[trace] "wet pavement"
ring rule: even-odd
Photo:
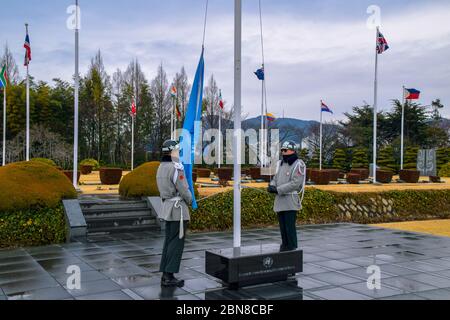
[[[53,300],[78,299],[83,300],[240,300],[343,300],[395,299],[400,300],[450,299],[450,238],[440,237],[352,224],[332,224],[334,225],[303,226],[298,229],[300,247],[304,252],[304,272],[285,282],[250,287],[236,291],[228,290],[218,281],[205,273],[205,250],[225,248],[232,246],[232,233],[205,233],[188,235],[179,278],[186,279],[184,288],[162,289],[160,285],[161,275],[158,271],[164,236],[159,232],[147,232],[91,237],[88,242],[79,242],[68,244],[10,250],[0,250],[0,300],[18,299]],[[242,235],[244,246],[279,243],[279,231],[273,228],[244,231]],[[378,266],[381,271],[381,290],[368,290],[368,266]],[[69,290],[67,268],[74,265],[81,269],[81,289]]]

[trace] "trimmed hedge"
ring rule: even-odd
[[[322,191],[314,188],[306,189],[303,205],[303,209],[298,216],[298,222],[302,224],[314,224],[343,222],[364,223],[376,223],[444,218],[450,218],[450,190],[423,190],[393,191],[377,193],[345,193]],[[199,208],[192,213],[191,229],[199,231],[226,230],[232,229],[233,211],[233,192],[229,191],[207,199],[199,203]],[[277,216],[273,211],[274,196],[262,191],[251,189],[243,189],[242,194],[242,227],[247,228],[278,224]]]
[[[0,247],[45,245],[64,242],[65,238],[65,224],[64,211],[61,200],[66,199],[75,199],[77,195],[76,191],[67,177],[56,168],[37,161],[32,161],[11,164],[0,168]]]
[[[157,185],[156,177],[160,162],[150,162],[142,165],[137,168],[132,172],[126,175],[122,180],[119,187],[119,193],[122,197],[127,198],[139,198],[145,196],[159,196],[159,193]]]
[[[98,161],[94,159],[85,159],[80,162],[80,166],[84,165],[93,166],[93,170],[96,171],[100,169],[100,165]]]
[[[36,162],[37,162],[49,165],[53,167],[57,167],[56,163],[53,160],[44,158],[34,158],[29,161]]]
[[[4,167],[0,167],[0,216],[5,212],[20,210],[25,210],[39,208],[55,208],[60,204],[62,199],[73,199],[77,198],[77,193],[70,181],[62,172],[55,168],[38,162],[21,162],[8,165]]]
[[[439,176],[442,177],[450,177],[450,163],[449,163],[445,165],[444,165],[439,172]]]
[[[0,212],[0,247],[39,246],[59,243],[63,243],[66,237],[64,211],[63,205],[60,205],[54,208],[43,208]]]

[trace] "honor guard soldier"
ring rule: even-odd
[[[268,188],[268,192],[276,195],[274,210],[278,215],[282,240],[280,251],[288,251],[297,250],[298,244],[296,226],[297,214],[302,208],[302,203],[306,178],[306,165],[298,156],[296,150],[296,144],[290,140],[282,144],[281,150],[283,159],[278,162],[276,173]],[[298,197],[301,192],[302,198]]]
[[[174,277],[174,274],[179,273],[180,265],[183,253],[185,242],[185,236],[190,218],[189,207],[192,203],[192,196],[186,178],[183,165],[179,161],[179,153],[180,147],[178,142],[170,140],[164,143],[162,150],[163,155],[162,162],[157,173],[157,183],[161,198],[163,202],[162,209],[159,218],[165,221],[165,241],[161,261],[160,270],[163,274],[161,282],[161,285],[165,287],[183,287],[185,282]]]

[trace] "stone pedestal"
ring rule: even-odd
[[[263,245],[259,246],[245,247],[235,249],[228,249],[207,251],[205,257],[206,269],[206,273],[223,281],[229,288],[236,289],[252,285],[285,281],[292,275],[303,271],[303,252],[300,250],[285,252],[280,252],[279,245]]]

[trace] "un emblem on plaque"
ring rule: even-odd
[[[268,269],[272,268],[273,264],[274,263],[273,258],[269,257],[267,257],[263,259],[263,266],[267,269]]]

